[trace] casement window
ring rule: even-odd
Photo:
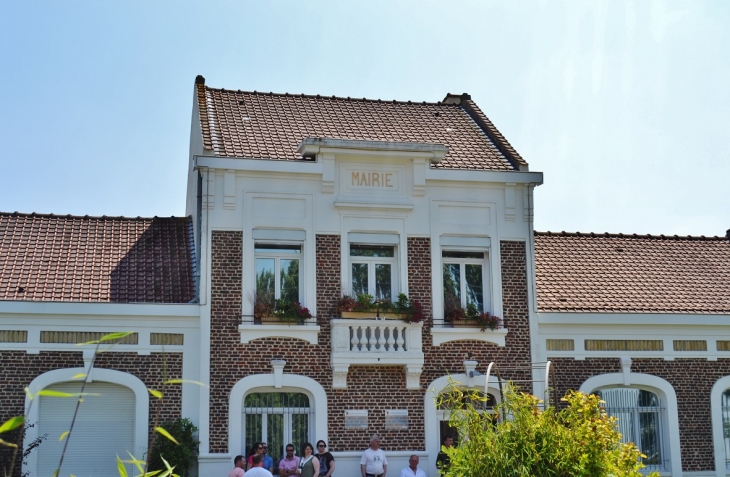
[[[349,256],[351,295],[356,296],[362,294],[371,294],[375,299],[392,301],[397,294],[397,282],[396,275],[397,271],[396,246],[392,245],[372,245],[351,243]]]
[[[444,305],[446,310],[456,306],[464,308],[471,304],[475,305],[479,312],[490,311],[489,294],[487,290],[487,251],[466,251],[442,250],[443,287]]]
[[[280,299],[292,302],[301,302],[300,271],[302,252],[302,245],[296,244],[257,243],[255,245],[256,281],[256,294],[258,298],[267,300]]]
[[[665,448],[666,409],[664,404],[658,395],[650,391],[633,388],[608,388],[593,392],[604,400],[607,414],[618,418],[618,427],[622,437],[622,442],[634,442],[645,457],[641,459],[647,470],[666,470],[668,458]]]
[[[313,424],[310,421],[313,416],[308,395],[301,393],[291,392],[287,393],[275,392],[267,393],[250,393],[244,398],[243,417],[243,429],[244,443],[264,442],[268,444],[269,453],[275,460],[283,457],[282,450],[286,444],[292,443],[296,450],[300,450],[305,442],[314,442],[314,436],[309,434]]]

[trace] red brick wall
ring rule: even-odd
[[[300,340],[279,338],[262,339],[242,345],[237,329],[241,307],[241,232],[213,232],[212,293],[211,297],[212,349],[226,350],[211,357],[211,408],[210,453],[227,452],[228,418],[228,397],[234,384],[245,376],[262,373],[272,373],[270,359],[286,359],[284,373],[305,375],[317,381],[326,391],[328,398],[328,444],[333,451],[363,450],[368,445],[370,436],[375,432],[381,435],[384,450],[424,449],[424,394],[429,383],[448,372],[454,373],[463,372],[463,362],[468,351],[484,365],[492,359],[511,359],[528,360],[529,346],[525,249],[524,243],[506,243],[502,245],[503,286],[505,295],[506,324],[510,327],[509,344],[516,349],[510,352],[490,344],[474,341],[452,343],[438,347],[431,347],[430,322],[432,314],[431,295],[430,240],[426,238],[408,238],[409,296],[424,304],[426,319],[423,345],[426,361],[421,381],[422,389],[405,390],[405,368],[400,366],[353,366],[349,368],[347,389],[332,389],[332,375],[330,366],[331,340],[330,318],[337,316],[336,303],[341,295],[341,244],[339,235],[318,235],[316,241],[318,322],[321,327],[317,346]],[[384,413],[385,409],[407,409],[409,413],[409,430],[384,430]],[[349,409],[369,409],[369,430],[344,429],[344,411]],[[244,269],[252,265],[244,264]]]
[[[39,375],[49,371],[65,368],[84,367],[82,351],[68,352],[41,352],[37,354],[28,354],[23,351],[0,351],[0,364],[3,370],[0,376],[0,423],[13,416],[22,415],[25,411],[25,388]],[[142,381],[149,388],[162,390],[163,355],[159,352],[144,356],[133,353],[112,351],[98,355],[93,366],[98,369],[112,369],[134,375]],[[181,389],[179,385],[166,387],[165,399],[161,414],[161,421],[181,416]],[[166,353],[168,379],[182,377],[182,353]],[[151,397],[149,423],[152,430],[157,409],[155,399]],[[0,461],[3,465],[11,459],[6,447],[0,446]],[[19,470],[19,463],[15,466]],[[18,439],[16,436],[9,439]],[[3,439],[8,440],[4,434]],[[134,452],[139,450],[129,449]]]
[[[672,385],[677,395],[679,428],[683,471],[705,471],[714,470],[714,458],[712,440],[712,427],[710,398],[712,387],[716,381],[722,377],[730,375],[730,359],[720,359],[714,362],[700,359],[677,359],[671,362],[660,359],[632,358],[631,372],[654,375],[666,380]],[[559,392],[561,396],[570,389],[579,389],[583,382],[589,378],[601,374],[621,372],[620,360],[616,358],[591,358],[581,361],[564,358],[552,359],[555,365]]]

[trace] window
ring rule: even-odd
[[[622,435],[622,442],[634,442],[641,452],[647,456],[641,460],[648,470],[665,470],[665,464],[664,433],[663,428],[665,407],[656,393],[640,389],[610,388],[594,392],[605,401],[606,412],[611,416],[618,418],[619,431]]]
[[[396,268],[395,247],[386,245],[370,245],[350,244],[351,295],[369,294],[379,300],[385,300],[392,301],[397,292],[395,288],[396,283],[395,276]]]
[[[725,468],[730,470],[730,389],[726,389],[724,393],[722,393],[722,434],[725,439]]]
[[[439,433],[439,442],[443,442],[445,437],[452,437],[454,440],[454,444],[458,444],[459,438],[458,431],[450,426],[448,408],[450,406],[458,407],[459,405],[464,406],[470,405],[479,410],[493,414],[497,402],[496,397],[489,392],[486,396],[486,400],[473,400],[471,392],[465,390],[465,392],[458,395],[449,395],[451,392],[442,393],[438,405]],[[474,391],[476,395],[483,399],[485,398],[484,392]]]
[[[301,254],[302,250],[301,245],[255,243],[256,274],[256,299],[269,303],[276,299],[281,299],[291,302],[301,302],[299,279]]]
[[[486,252],[477,252],[451,251],[443,250],[442,255],[444,302],[444,307],[447,316],[449,310],[456,308],[466,308],[470,305],[474,305],[479,312],[488,311],[489,305],[485,292]]]
[[[245,396],[243,413],[244,443],[244,451],[255,442],[264,442],[268,444],[269,453],[275,460],[283,457],[283,446],[292,443],[298,453],[304,443],[314,439],[309,434],[311,410],[308,396],[302,393],[275,393],[252,393]]]

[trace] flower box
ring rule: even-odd
[[[346,319],[393,319],[402,320],[406,319],[410,315],[404,314],[395,313],[387,312],[380,312],[380,313],[373,311],[359,312],[349,311],[341,311],[341,318]]]

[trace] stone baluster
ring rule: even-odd
[[[368,346],[367,350],[371,352],[375,350],[375,347],[377,343],[376,333],[375,331],[377,327],[372,326],[368,326],[369,333]]]
[[[394,333],[396,332],[397,328],[396,326],[389,326],[388,329],[387,347],[387,351],[391,352],[395,351],[394,345],[395,343]]]
[[[399,352],[404,352],[405,339],[404,338],[406,330],[406,327],[402,327],[404,328],[398,329],[398,336],[396,342],[398,349]]]
[[[384,334],[385,336],[385,326],[379,326],[379,332],[380,330],[378,341],[378,351],[382,351],[381,352],[385,351],[385,346],[386,340]]]
[[[358,336],[358,334],[362,327],[358,326],[356,327],[352,326],[354,327],[350,327],[350,328],[352,335],[350,342],[351,344],[351,351],[360,351],[359,347],[360,339]]]

